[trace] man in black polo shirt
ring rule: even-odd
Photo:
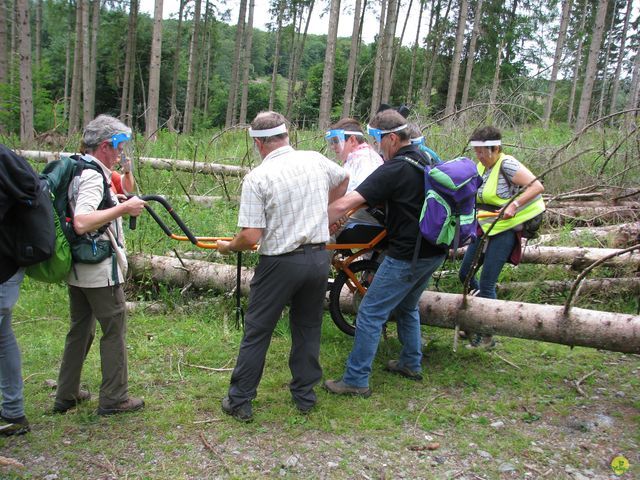
[[[409,157],[416,161],[422,161],[422,155],[417,146],[411,144],[406,119],[394,110],[387,110],[377,113],[368,128],[369,133],[376,139],[385,162],[352,192],[330,204],[329,209],[329,220],[331,224],[339,219],[349,210],[364,203],[370,206],[385,205],[389,249],[360,305],[356,321],[356,330],[353,348],[348,358],[345,372],[340,380],[327,380],[324,387],[331,393],[367,396],[371,394],[369,379],[383,326],[393,311],[397,320],[398,337],[403,346],[398,360],[390,360],[387,365],[388,370],[414,380],[421,380],[421,362],[422,358],[420,320],[417,304],[433,273],[438,269],[445,259],[445,250],[421,240],[416,263],[412,261],[419,233],[418,221],[424,200],[424,175],[403,157]]]

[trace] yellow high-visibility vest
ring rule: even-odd
[[[512,229],[538,215],[545,210],[545,204],[540,194],[525,204],[518,207],[513,218],[499,220],[489,233],[490,236]],[[481,194],[479,192],[477,198],[477,204],[495,206],[497,210],[511,200],[502,198],[497,195],[498,182],[501,171],[501,164],[505,158],[514,158],[501,153],[497,161],[490,172]],[[491,225],[495,221],[495,217],[481,217],[477,219],[484,232],[488,231]],[[485,167],[479,162],[477,166],[479,174],[482,176],[485,171]],[[478,214],[484,211],[478,208]]]

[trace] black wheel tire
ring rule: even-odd
[[[345,273],[341,271],[334,280],[329,295],[329,308],[332,319],[338,328],[343,332],[352,336],[355,334],[355,326],[357,313],[362,297]],[[371,260],[361,260],[351,264],[350,269],[365,288],[368,288],[379,266],[378,262]],[[350,311],[346,312],[341,309],[340,300],[341,294],[351,294],[352,287],[355,290]]]

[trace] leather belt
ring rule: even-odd
[[[301,245],[295,249],[291,251],[284,254],[283,255],[295,254],[299,253],[303,253],[306,251],[324,250],[325,248],[325,243],[317,243],[313,244],[307,244]]]

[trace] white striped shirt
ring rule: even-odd
[[[329,191],[339,185],[347,176],[346,171],[320,153],[312,151],[296,151],[290,145],[273,150],[261,163],[244,178],[239,213],[238,226],[242,228],[259,228],[263,229],[258,252],[264,255],[278,255],[289,252],[304,244],[326,243],[329,239],[327,207]]]

